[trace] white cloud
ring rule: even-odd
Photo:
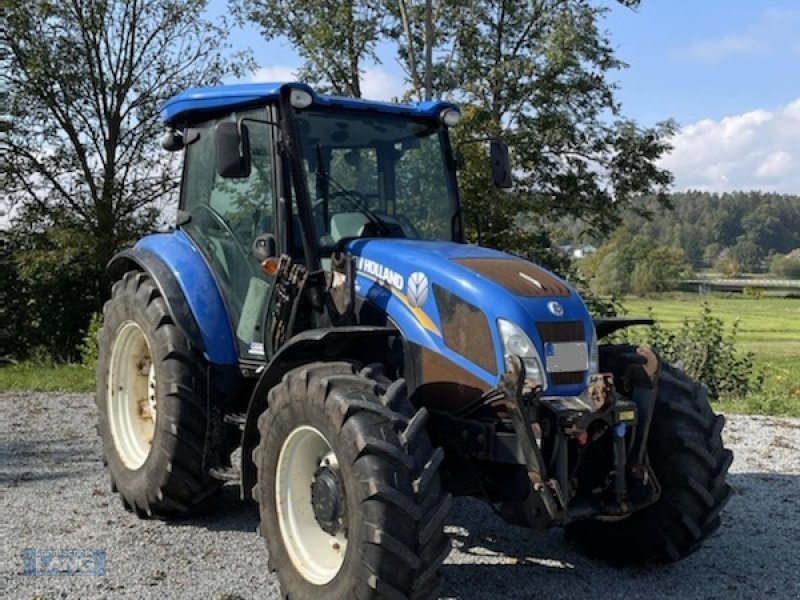
[[[750,35],[728,35],[694,42],[687,47],[674,50],[671,54],[673,59],[712,63],[718,62],[730,56],[757,53],[766,50],[766,44]]]
[[[297,81],[297,67],[293,67],[286,65],[277,65],[269,67],[262,67],[255,70],[250,77],[250,82],[278,82]]]
[[[683,127],[673,140],[674,150],[660,162],[675,174],[675,189],[697,189],[720,192],[744,189],[771,190],[786,193],[800,193],[800,137],[800,98],[774,111],[758,110],[723,118],[717,121],[708,119]]]
[[[393,100],[402,96],[405,90],[402,80],[379,67],[373,67],[362,72],[361,81],[361,85],[362,97],[372,100]]]
[[[776,179],[788,175],[792,166],[792,155],[788,152],[780,150],[769,154],[759,166],[756,170],[756,176],[767,179]]]
[[[672,59],[690,62],[717,63],[727,58],[758,55],[773,56],[800,52],[800,44],[797,37],[797,32],[800,28],[800,9],[780,9],[768,8],[763,11],[760,16],[742,31],[694,41],[685,47],[673,49],[670,54]]]

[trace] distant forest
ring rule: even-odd
[[[674,208],[670,210],[661,209],[654,198],[646,199],[641,207],[652,214],[651,220],[628,212],[624,217],[622,227],[632,234],[642,235],[661,244],[682,248],[688,261],[695,270],[718,266],[726,261],[735,261],[743,272],[762,272],[768,270],[774,255],[784,255],[800,247],[800,196],[760,192],[739,192],[720,194],[696,191],[673,193],[669,198]],[[577,233],[576,226],[572,226],[569,233]],[[605,240],[592,240],[599,243]]]

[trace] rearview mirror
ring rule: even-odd
[[[490,156],[492,175],[494,185],[499,188],[507,189],[512,187],[511,167],[510,163],[508,146],[504,143],[493,138],[490,142]]]
[[[184,145],[183,133],[181,131],[174,129],[169,129],[162,135],[161,142],[162,148],[170,152],[178,151],[183,149]]]
[[[244,124],[229,121],[218,124],[215,131],[216,163],[217,171],[222,178],[242,178],[250,176],[250,154],[248,128]]]

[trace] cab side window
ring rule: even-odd
[[[229,229],[232,236],[241,246],[248,247],[257,236],[272,229],[274,212],[270,129],[267,124],[251,119],[265,120],[261,110],[231,115],[223,120],[230,121],[244,119],[243,124],[249,131],[252,168],[249,176],[244,178],[222,178],[216,171],[214,137],[214,129],[222,120],[208,121],[195,128],[200,132],[199,139],[188,147],[186,174],[186,187],[184,195],[184,209],[194,216],[194,212],[210,212]]]

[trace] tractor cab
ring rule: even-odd
[[[177,226],[194,242],[212,269],[236,334],[237,349],[242,360],[264,360],[271,353],[264,326],[275,276],[262,266],[283,254],[313,270],[331,271],[331,256],[348,240],[379,237],[463,242],[463,229],[448,129],[461,118],[458,109],[445,101],[400,105],[316,96],[306,86],[284,86],[286,98],[282,103],[279,84],[255,84],[188,90],[166,103],[162,114],[169,127],[164,147],[186,150]]]

